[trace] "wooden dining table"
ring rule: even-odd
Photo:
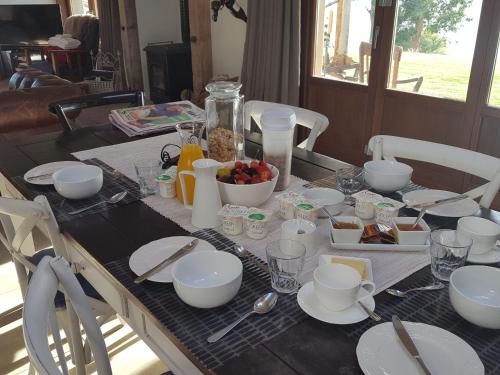
[[[363,374],[357,362],[356,347],[359,336],[369,322],[363,322],[347,326],[327,324],[310,317],[306,317],[277,336],[243,352],[239,356],[231,358],[215,369],[210,369],[189,349],[189,345],[182,341],[147,308],[137,293],[133,293],[106,269],[105,264],[129,256],[142,245],[164,237],[188,234],[185,230],[149,207],[139,199],[129,204],[113,206],[104,211],[60,223],[61,229],[67,243],[70,260],[120,316],[175,374],[273,374],[280,375],[305,374],[309,375],[332,374]],[[29,200],[31,196],[25,185],[19,183],[16,179],[35,166],[50,162],[76,159],[72,156],[74,152],[133,141],[138,138],[130,138],[110,125],[96,127],[89,127],[70,132],[60,132],[31,136],[0,143],[0,191],[3,196]],[[486,368],[486,373],[493,374],[500,369],[491,356],[500,351],[500,342],[495,331],[479,328],[465,321],[453,311],[443,310],[449,304],[447,291],[443,290],[434,295],[433,300],[399,316],[403,320],[418,321],[429,324],[441,324],[443,328],[465,333],[463,338],[471,344],[478,353]],[[333,171],[350,166],[346,163],[312,152],[295,148],[293,154],[292,173],[305,180],[312,181],[332,175]],[[429,267],[425,267],[396,284],[396,288],[403,289],[425,281],[431,277]],[[385,309],[382,315],[386,320],[391,309],[405,302],[380,292],[375,298],[377,308]],[[255,155],[260,148],[261,137],[257,134],[247,134],[246,147],[247,155]],[[482,208],[478,215],[500,223],[500,212]],[[448,220],[441,227],[455,229],[456,221]],[[436,323],[438,314],[447,314],[445,318]]]

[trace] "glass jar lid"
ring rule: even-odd
[[[242,86],[241,82],[221,81],[217,81],[208,84],[205,89],[213,96],[217,98],[227,98],[234,97],[238,96],[240,90]]]

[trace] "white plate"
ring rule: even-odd
[[[500,246],[499,248],[497,244],[494,248],[487,252],[482,254],[475,254],[469,253],[469,255],[467,261],[471,263],[478,264],[492,264],[500,262]]]
[[[435,216],[452,217],[459,217],[470,216],[476,214],[480,208],[477,202],[470,198],[468,198],[455,202],[447,203],[427,210],[427,213]],[[449,191],[425,189],[423,190],[418,190],[405,193],[402,197],[403,202],[409,205],[430,202],[442,199],[450,198],[459,195],[459,194]],[[420,211],[420,209],[416,209],[415,210]]]
[[[143,274],[155,266],[168,257],[172,255],[195,238],[187,236],[174,236],[160,239],[149,243],[141,247],[132,254],[129,260],[129,265],[133,272],[138,276]],[[169,283],[173,282],[171,271],[175,262],[148,278],[149,281]],[[206,251],[216,251],[216,248],[206,241],[199,239],[199,243],[191,252]]]
[[[297,302],[303,311],[310,316],[316,319],[327,323],[343,325],[356,323],[365,320],[368,316],[357,303],[346,309],[338,312],[329,310],[320,303],[314,292],[313,282],[311,281],[301,287],[297,295]],[[372,296],[369,296],[367,291],[361,287],[359,296],[366,296],[361,301],[371,310],[375,310],[375,302]]]
[[[353,257],[343,256],[324,254],[323,254],[319,256],[319,265],[326,264],[330,264],[332,258],[348,259],[353,260],[361,261],[361,262],[365,263],[366,271],[366,280],[372,281],[373,282],[374,281],[373,276],[372,264],[370,259],[366,258]]]
[[[66,167],[78,165],[82,165],[82,162],[74,161],[60,161],[56,162],[53,162],[40,165],[30,170],[24,174],[24,180],[29,183],[37,185],[52,185],[53,183],[52,177],[38,179],[32,180],[28,180],[29,177],[33,177],[35,176],[42,175],[50,173],[52,174],[61,169]]]
[[[471,346],[457,336],[441,328],[420,323],[403,322],[427,366],[432,374],[461,375],[483,375],[485,370],[481,360]],[[394,330],[392,323],[382,323],[371,328],[362,335],[357,345],[356,352],[359,364],[365,375],[421,375],[423,372],[413,357],[406,351]]]
[[[406,252],[425,251],[430,248],[430,243],[423,245],[411,245],[389,244],[377,244],[355,243],[335,243],[331,235],[330,236],[330,243],[333,248],[339,250],[348,250],[371,251],[399,251]]]

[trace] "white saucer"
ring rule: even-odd
[[[129,260],[129,265],[132,271],[138,276],[143,274],[180,249],[194,239],[196,237],[184,236],[175,236],[160,239],[149,243],[141,247],[132,254]],[[173,281],[171,271],[175,262],[148,278],[148,280],[156,282],[170,283]],[[217,249],[212,245],[206,241],[199,239],[199,242],[192,252],[205,251],[216,251]]]
[[[427,366],[432,374],[461,375],[484,375],[484,367],[479,357],[472,347],[462,339],[448,331],[435,326],[420,323],[402,322],[409,333]],[[365,375],[419,375],[424,374],[415,360],[405,349],[390,322],[377,325],[365,331],[359,340],[356,350],[359,365]]]
[[[496,246],[487,252],[482,254],[475,254],[469,253],[469,255],[467,261],[471,263],[478,264],[492,264],[500,262],[500,247]]]
[[[474,215],[478,212],[480,208],[477,202],[470,198],[468,198],[455,202],[447,203],[428,209],[426,212],[431,215],[447,217],[461,217]],[[403,202],[409,205],[411,205],[439,200],[453,197],[459,195],[459,194],[450,191],[427,189],[417,190],[405,193],[402,197]],[[421,209],[413,209],[417,211]]]
[[[365,320],[368,316],[357,303],[347,309],[338,312],[329,310],[320,303],[314,292],[313,282],[311,281],[302,286],[297,295],[297,300],[299,305],[304,312],[310,316],[316,319],[327,323],[343,325],[356,323]],[[367,296],[361,300],[369,309],[374,310],[375,308],[375,302],[372,296],[369,296],[367,291],[362,288],[360,289],[360,296]]]
[[[33,168],[25,173],[23,178],[26,182],[37,185],[52,185],[53,181],[51,176],[43,178],[31,180],[28,180],[29,177],[40,176],[38,175],[52,174],[61,169],[66,167],[78,165],[82,165],[82,162],[74,161],[57,161],[59,162],[54,162],[43,164]]]

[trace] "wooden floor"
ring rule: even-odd
[[[115,319],[102,327],[102,331],[105,337],[112,368],[114,374],[129,375],[149,374],[158,375],[168,370],[156,356],[129,327],[123,325],[119,320]],[[7,375],[28,374],[28,359],[24,344],[22,332],[22,322],[19,318],[6,325],[0,325],[0,374]],[[14,267],[6,250],[0,243],[0,314],[22,303],[22,297],[18,285]],[[92,363],[87,366],[87,374],[95,374],[95,368]],[[69,348],[65,345],[66,352],[69,357]],[[69,373],[75,374],[74,367]]]

